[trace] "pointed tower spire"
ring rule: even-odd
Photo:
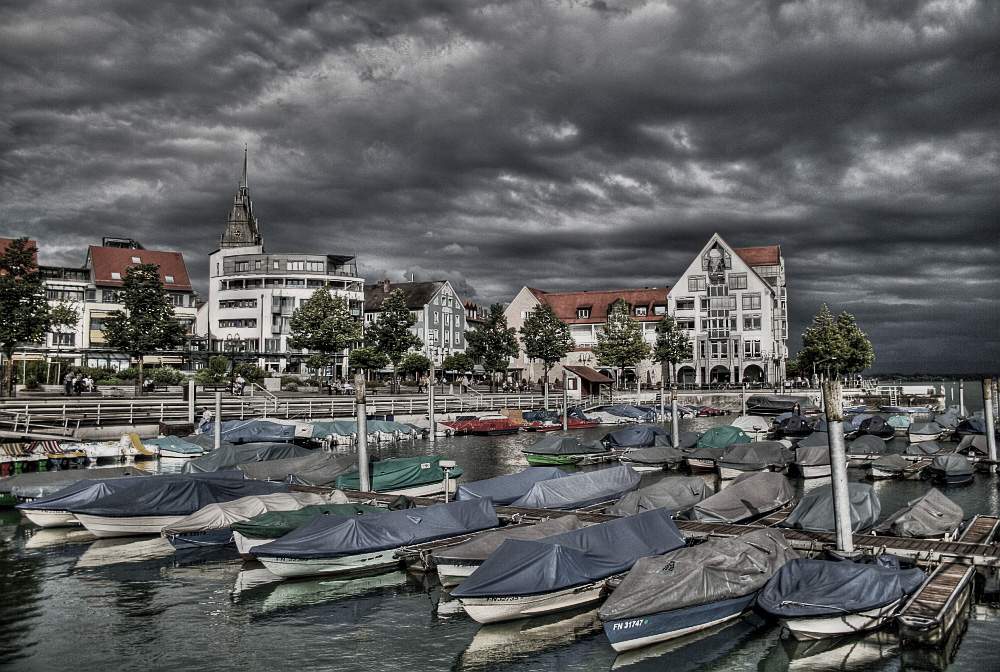
[[[241,177],[228,220],[226,228],[220,240],[220,246],[224,248],[236,247],[261,246],[263,242],[254,213],[247,183],[248,161],[248,147],[245,143]]]
[[[245,142],[244,151],[244,157],[243,164],[242,175],[239,186],[245,188],[248,186],[247,179],[248,153],[248,146]]]

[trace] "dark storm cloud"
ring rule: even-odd
[[[39,238],[45,262],[82,263],[85,246],[105,235],[130,235],[153,247],[181,249],[201,286],[236,183],[241,145],[251,145],[251,191],[269,249],[358,253],[366,277],[446,277],[468,296],[484,302],[509,299],[523,283],[551,289],[670,285],[714,230],[735,245],[781,244],[787,261],[793,334],[799,333],[822,301],[853,312],[876,342],[880,368],[984,369],[1000,359],[997,264],[1000,77],[1000,8],[988,0],[916,2],[471,2],[271,3],[4,3],[0,23],[0,231]]]

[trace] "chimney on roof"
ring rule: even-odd
[[[390,291],[390,280],[386,278],[381,281],[383,293],[389,293]]]

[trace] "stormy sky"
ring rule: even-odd
[[[250,190],[269,251],[357,253],[365,278],[450,278],[468,299],[505,302],[524,284],[552,290],[670,285],[715,230],[736,246],[781,243],[788,270],[793,353],[801,331],[822,302],[854,312],[877,346],[877,370],[982,371],[1000,362],[1000,170],[1000,3],[989,0],[756,2],[699,0],[667,2],[434,1],[153,3],[8,0],[0,6],[0,236],[30,235],[40,241],[43,263],[82,264],[87,246],[105,235],[134,237],[150,248],[182,250],[201,293],[206,294],[207,254],[218,242],[236,185],[244,142],[250,146]]]

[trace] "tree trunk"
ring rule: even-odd
[[[544,402],[544,407],[547,412],[549,405],[549,375],[550,367],[546,362],[544,370],[544,386],[543,390]]]
[[[3,380],[3,394],[7,397],[13,397],[13,370],[14,366],[12,357],[13,353],[13,349],[9,350],[5,350],[4,353],[5,362]]]
[[[390,387],[390,392],[398,394],[397,365],[394,361],[392,364],[392,379]]]
[[[138,365],[137,388],[136,396],[143,396],[144,390],[143,391],[144,377],[143,356],[140,354],[138,357]]]

